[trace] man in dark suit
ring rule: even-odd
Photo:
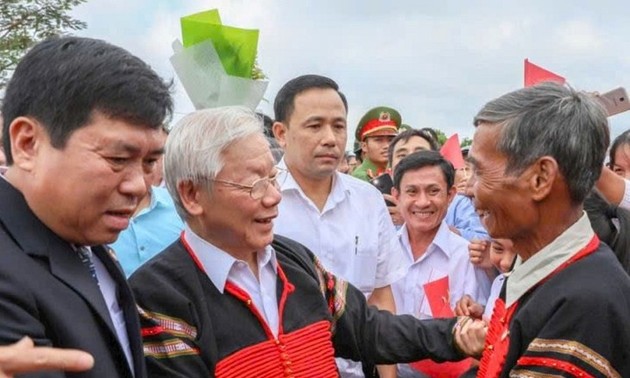
[[[89,352],[94,358],[94,368],[72,377],[146,377],[135,303],[113,252],[102,245],[115,241],[120,231],[126,228],[135,208],[147,189],[145,174],[150,173],[164,149],[159,137],[161,125],[173,109],[169,88],[148,65],[122,49],[97,40],[69,37],[45,41],[35,46],[19,63],[7,88],[2,110],[4,142],[8,168],[0,177],[0,345],[11,344],[28,335],[37,345],[79,349]],[[28,375],[34,377],[64,377],[62,371]]]

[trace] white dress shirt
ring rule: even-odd
[[[467,240],[452,232],[444,220],[443,220],[434,239],[422,256],[415,261],[412,252],[407,227],[403,226],[398,232],[400,243],[403,248],[406,262],[410,266],[405,277],[395,282],[392,287],[398,314],[410,314],[421,319],[433,318],[428,300],[425,296],[424,285],[447,276],[449,280],[450,302],[451,308],[455,309],[455,303],[466,293],[477,301],[478,287],[473,265],[470,262],[468,254],[468,244]]]
[[[134,372],[134,367],[133,360],[123,309],[121,308],[117,298],[117,287],[116,283],[111,276],[102,262],[93,252],[91,258],[94,265],[100,290],[106,303],[107,307],[119,341],[125,354],[125,356],[132,372]]]
[[[353,177],[336,172],[333,178],[332,188],[322,211],[306,196],[287,169],[282,188],[282,200],[279,205],[279,216],[275,221],[274,228],[276,233],[295,240],[309,248],[319,259],[327,270],[357,287],[367,296],[376,288],[387,286],[403,276],[406,270],[401,249],[396,236],[396,231],[385,205],[383,196],[374,186]],[[286,165],[282,159],[278,166],[286,170]]]
[[[265,320],[274,336],[278,336],[279,323],[277,293],[277,271],[278,265],[274,249],[269,245],[257,254],[258,268],[258,280],[245,261],[236,259],[229,254],[206,241],[193,232],[186,223],[184,230],[184,237],[203,267],[208,277],[220,292],[224,293],[225,285],[228,280],[246,292],[250,297],[255,307]]]

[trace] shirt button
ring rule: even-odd
[[[142,245],[140,248],[141,251],[144,251],[145,249],[144,245],[143,247]]]

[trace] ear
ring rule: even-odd
[[[38,121],[30,117],[18,117],[11,122],[9,129],[9,135],[11,143],[11,153],[13,160],[13,165],[25,171],[31,171],[36,163],[36,159],[38,154],[46,143],[50,144],[50,139],[46,131]]]
[[[399,190],[395,187],[392,187],[391,190],[391,194],[398,202],[399,200],[400,194]]]
[[[368,152],[367,149],[367,142],[365,141],[361,141],[360,144],[361,149],[363,154],[366,154]]]
[[[455,197],[457,193],[457,189],[455,185],[454,185],[448,189],[447,192],[447,199],[449,206]]]
[[[286,145],[286,135],[288,128],[284,123],[275,121],[272,126],[272,131],[276,140],[277,140],[280,146],[284,149]]]
[[[531,176],[527,179],[532,195],[532,199],[535,201],[540,201],[544,199],[549,195],[553,188],[554,184],[558,178],[560,173],[557,161],[553,157],[547,156],[543,156],[536,160],[528,170],[530,170],[529,175]]]
[[[202,214],[204,210],[200,202],[200,196],[205,194],[201,192],[202,189],[191,181],[189,180],[178,182],[177,191],[180,199],[183,206],[186,210],[191,216],[197,216]]]

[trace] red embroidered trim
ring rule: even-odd
[[[593,376],[582,369],[569,362],[551,358],[539,357],[533,357],[523,356],[517,361],[517,365],[522,366],[538,366],[550,368],[560,370],[564,372],[569,373],[577,377],[592,378]]]
[[[486,341],[477,377],[498,377],[503,369],[509,347],[509,326],[518,304],[514,304],[509,310],[506,310],[504,300],[500,298],[496,300],[489,329],[486,337]]]
[[[495,303],[495,306],[486,338],[486,342],[477,376],[480,378],[486,378],[499,377],[504,367],[509,347],[509,329],[512,318],[517,308],[518,302],[513,304],[510,308],[506,310],[504,300],[499,298]],[[595,234],[586,246],[570,259],[561,265],[538,283],[534,288],[545,282],[557,273],[561,271],[571,264],[593,253],[599,247],[599,239]]]
[[[218,362],[215,371],[216,378],[300,377],[316,377],[327,378],[338,377],[337,368],[335,362],[330,330],[330,322],[323,320],[291,333],[280,335],[277,340],[268,340],[261,343],[244,348]]]
[[[141,329],[141,333],[142,337],[153,336],[164,332],[164,329],[160,326],[157,326],[153,327],[149,327],[143,328]]]
[[[185,237],[185,233],[183,230],[180,235],[180,239],[185,249],[189,254],[194,262],[201,271],[205,273],[205,269],[188,243]]]

